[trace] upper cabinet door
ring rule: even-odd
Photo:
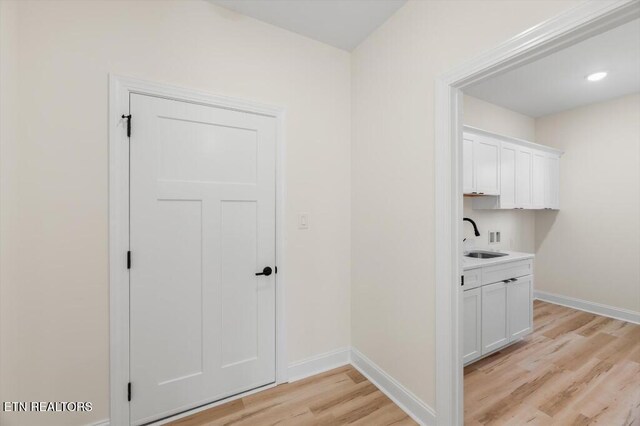
[[[500,174],[500,208],[505,209],[511,209],[516,207],[516,176],[517,170],[516,165],[517,153],[518,149],[515,145],[503,142],[501,147]]]
[[[531,208],[532,204],[532,180],[533,158],[533,154],[532,150],[519,147],[517,153],[517,164],[516,168],[517,172],[516,179],[516,207],[527,209]]]
[[[463,193],[470,194],[476,192],[475,185],[473,153],[474,153],[474,141],[471,135],[465,133],[463,139],[463,163],[462,167],[463,179]]]
[[[546,194],[548,191],[547,179],[546,177],[548,173],[548,160],[546,154],[540,151],[534,151],[533,158],[533,191],[532,208],[537,209],[541,209],[546,207],[547,198]]]
[[[560,185],[559,179],[560,181],[560,159],[558,155],[548,154],[546,160],[545,198],[545,207],[551,209],[560,209],[559,191]]]
[[[473,153],[475,165],[475,189],[478,194],[491,195],[500,195],[500,151],[501,143],[496,140],[481,136],[476,136],[474,144],[474,151]]]

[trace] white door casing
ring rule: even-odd
[[[130,408],[143,393],[139,384],[132,383],[132,402],[127,401],[130,366],[129,328],[130,324],[129,274],[145,259],[134,251],[132,255],[132,270],[127,269],[127,252],[129,245],[129,142],[127,135],[127,123],[122,116],[130,112],[129,98],[133,94],[148,95],[163,100],[183,101],[182,104],[262,117],[273,122],[273,141],[272,159],[275,176],[271,179],[272,197],[272,231],[275,227],[275,241],[271,244],[275,257],[269,266],[279,265],[276,284],[275,274],[270,277],[274,282],[275,295],[271,294],[271,342],[275,341],[275,349],[270,351],[271,355],[269,378],[270,382],[282,383],[287,381],[287,368],[284,314],[284,296],[286,269],[284,262],[284,203],[285,199],[284,182],[284,109],[254,102],[212,95],[198,91],[126,77],[110,75],[109,174],[110,189],[109,208],[110,226],[109,236],[110,266],[110,424],[130,424],[132,417]],[[167,207],[172,203],[163,203],[163,215],[174,220],[183,216],[193,216],[197,209],[193,208],[196,200],[186,200],[181,208]],[[157,238],[174,238],[187,230],[182,242],[188,242],[195,233],[192,221],[178,221],[182,229],[168,230]],[[228,348],[237,348],[236,352],[228,351],[218,357],[241,358],[243,348],[241,334],[226,337],[235,340]],[[235,206],[228,203],[225,207],[227,218],[232,218],[231,223],[248,222],[247,215],[240,214]],[[236,242],[243,242],[242,234],[226,232],[226,239]],[[132,140],[142,123],[133,116]],[[247,244],[227,244],[228,247],[242,251],[247,249]],[[234,281],[233,266],[226,257],[226,270],[232,274],[230,281]],[[202,408],[220,404],[225,400],[207,405],[211,400],[207,397]],[[172,173],[181,169],[166,167],[162,173]],[[193,278],[188,274],[181,278],[181,284]],[[247,377],[236,380],[236,384],[250,382]],[[203,169],[195,169],[188,173],[201,173]],[[250,211],[244,204],[239,210]],[[251,279],[262,279],[256,276],[252,274]],[[237,359],[241,364],[248,359]],[[234,169],[237,178],[240,169]],[[228,381],[229,387],[233,387],[233,381]],[[230,394],[223,390],[222,397]],[[188,320],[179,318],[177,323]],[[273,383],[263,387],[272,387]],[[255,383],[264,382],[256,379]],[[257,222],[254,229],[260,226]]]

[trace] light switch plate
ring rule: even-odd
[[[302,230],[306,230],[309,229],[309,214],[307,213],[299,213],[298,216],[298,229]]]

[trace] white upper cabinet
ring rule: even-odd
[[[501,145],[500,141],[487,137],[475,134],[465,133],[463,137],[463,190],[465,194],[490,195],[500,195],[500,153]]]
[[[475,185],[475,178],[473,170],[474,170],[473,161],[473,148],[474,140],[466,134],[465,134],[463,138],[463,192],[466,194],[470,194],[476,192]]]
[[[496,135],[466,126],[463,141],[463,192],[468,195],[492,195],[473,198],[473,209],[559,209],[559,172],[561,151],[530,142]]]
[[[476,190],[478,194],[491,195],[500,195],[500,142],[498,141],[483,137],[479,137],[474,146],[474,155],[476,175]]]
[[[545,189],[546,181],[545,176],[548,170],[548,165],[546,153],[540,151],[534,152],[533,163],[533,209],[541,209],[545,207],[545,197],[546,187]]]
[[[517,168],[516,168],[518,153],[518,146],[503,141],[501,149],[501,165],[500,169],[501,179],[500,197],[499,198],[500,208],[505,209],[511,209],[516,207],[516,184]]]
[[[533,151],[530,149],[518,147],[516,168],[516,208],[529,209],[532,207],[532,179],[533,157]]]

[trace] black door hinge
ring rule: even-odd
[[[127,120],[127,136],[130,137],[131,135],[131,122],[132,116],[131,114],[127,115],[124,115],[123,113],[122,118]]]
[[[127,269],[131,269],[131,251],[127,251]]]
[[[461,278],[461,286],[464,286],[464,275],[462,275]]]
[[[127,389],[127,400],[130,401],[131,401],[131,382],[128,382]]]
[[[275,273],[277,274],[278,273],[278,269],[276,265],[275,267]]]

